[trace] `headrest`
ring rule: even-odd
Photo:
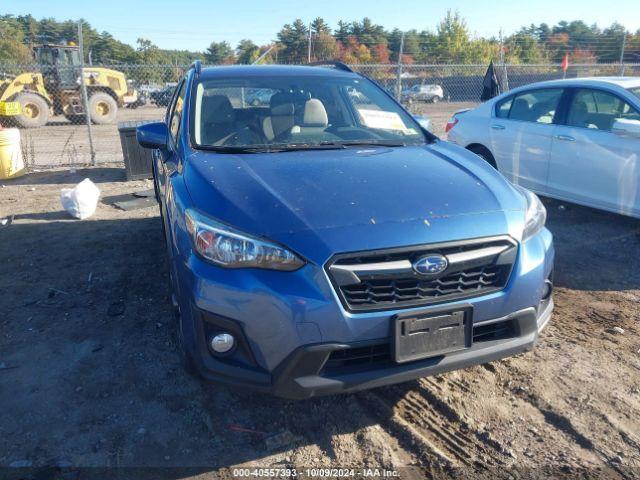
[[[203,123],[208,124],[222,124],[235,122],[235,112],[228,97],[224,95],[212,95],[210,96],[203,96],[201,108],[202,113]]]
[[[326,127],[328,124],[328,118],[326,110],[322,102],[318,99],[313,98],[306,101],[304,109],[303,122],[303,126],[312,127]]]
[[[290,93],[280,92],[273,95],[270,99],[270,108],[272,116],[293,116],[295,107],[294,106],[294,96]]]

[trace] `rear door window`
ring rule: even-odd
[[[512,120],[524,121],[545,124],[550,124],[552,123],[564,89],[557,89],[543,89],[523,92],[517,95],[513,99],[513,103],[510,108],[508,118]]]
[[[511,107],[513,103],[513,96],[498,103],[496,107],[496,116],[499,118],[508,118]]]

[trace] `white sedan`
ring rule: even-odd
[[[552,81],[532,84],[509,91],[473,109],[457,111],[447,124],[448,140],[469,149],[489,162],[510,180],[542,195],[640,218],[640,78],[626,77],[614,78],[602,77]]]

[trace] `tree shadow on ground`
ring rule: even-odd
[[[0,180],[0,185],[40,185],[63,184],[72,184],[80,182],[85,178],[89,178],[95,183],[105,183],[121,181],[125,181],[125,169],[121,167],[76,168],[74,172],[70,171],[70,166],[69,168],[46,171],[33,172],[23,176],[14,179]]]
[[[307,445],[315,445],[333,460],[339,457],[333,446],[334,435],[356,432],[380,421],[380,413],[372,414],[355,395],[330,396],[304,401],[292,401],[202,382],[182,371],[175,348],[174,319],[168,297],[166,260],[159,218],[99,221],[57,221],[30,223],[30,220],[57,220],[57,216],[23,215],[0,233],[0,285],[4,294],[0,297],[1,327],[5,340],[1,341],[2,360],[8,368],[0,374],[0,424],[5,435],[0,436],[0,466],[25,458],[35,466],[47,467],[65,458],[76,468],[112,466],[124,467],[117,478],[148,478],[133,467],[152,467],[153,478],[178,478],[244,463],[259,464],[263,458]],[[401,392],[415,387],[415,381],[394,388]],[[381,415],[394,415],[391,407]]]

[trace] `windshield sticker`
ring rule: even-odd
[[[359,109],[358,111],[363,123],[368,127],[377,129],[394,130],[406,130],[406,127],[400,116],[395,112],[377,110]]]

